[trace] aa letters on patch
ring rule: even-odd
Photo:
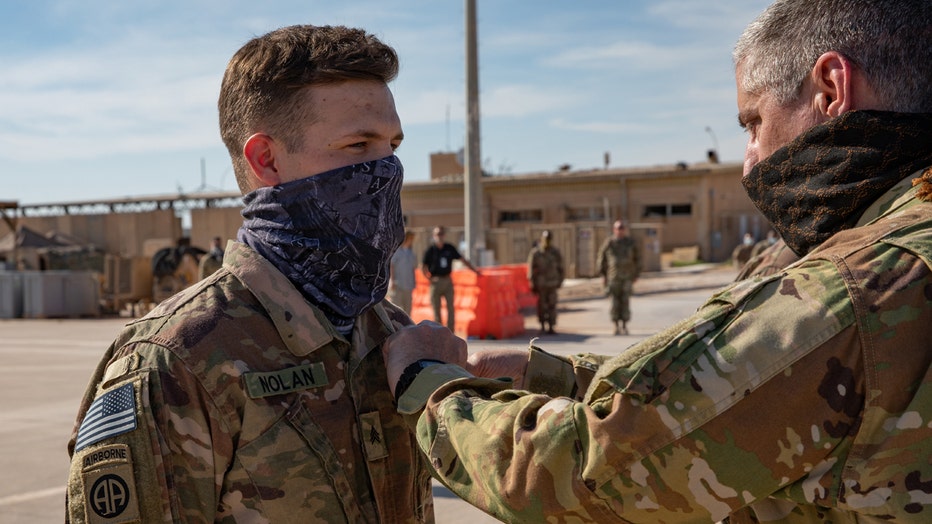
[[[107,392],[97,398],[91,405],[79,429],[75,446],[75,451],[108,438],[134,430],[137,426],[134,386],[130,383]]]
[[[138,522],[140,518],[139,506],[131,455],[128,446],[122,445],[102,447],[86,457],[82,477],[85,496],[85,518],[89,524],[106,524],[118,522]]]

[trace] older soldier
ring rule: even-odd
[[[611,319],[614,324],[614,335],[627,334],[627,322],[631,319],[630,300],[634,283],[639,276],[641,269],[641,261],[640,250],[637,244],[631,237],[626,222],[618,219],[613,225],[613,233],[611,237],[607,238],[600,248],[597,259],[597,266],[602,277],[606,294],[610,296],[612,301],[611,312]]]
[[[404,232],[400,203],[402,166],[393,153],[402,140],[402,129],[387,83],[397,75],[397,56],[392,49],[364,31],[342,27],[291,26],[251,40],[234,55],[224,75],[219,101],[221,134],[229,150],[245,204],[238,241],[228,243],[221,268],[194,287],[163,302],[152,313],[128,326],[105,354],[82,401],[69,449],[72,455],[67,509],[71,522],[417,522],[433,520],[430,481],[413,440],[392,402],[379,345],[408,317],[384,301],[390,256],[400,243]]]
[[[532,249],[528,258],[528,278],[531,290],[538,297],[537,312],[541,328],[540,333],[555,334],[555,327],[557,316],[557,292],[564,279],[564,268],[561,254],[559,250],[552,246],[552,233],[548,230],[544,230],[541,234],[539,245]]]
[[[515,391],[513,382],[475,377],[457,365],[424,363],[442,347],[455,353],[463,343],[427,326],[404,329],[387,345],[389,383],[398,383],[399,410],[416,415],[419,441],[444,485],[506,522],[931,522],[932,516],[932,257],[932,3],[927,0],[778,0],[743,32],[735,51],[739,120],[748,132],[743,185],[786,243],[802,259],[771,276],[742,280],[713,296],[696,314],[611,358],[580,354],[564,360],[533,349],[530,356],[514,351],[471,355],[468,369],[488,377],[513,376],[530,392]]]

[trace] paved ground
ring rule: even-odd
[[[74,320],[0,320],[0,429],[0,523],[41,523],[62,521],[64,486],[68,465],[65,449],[78,401],[101,354],[125,323],[125,318]],[[615,337],[608,319],[609,302],[599,292],[599,282],[592,280],[569,281],[561,293],[558,334],[541,337],[536,343],[547,350],[562,354],[583,351],[613,354],[694,311],[713,288],[721,287],[734,278],[735,272],[728,267],[701,266],[645,276],[636,283],[630,336]],[[434,486],[438,522],[456,524],[482,524],[498,522],[459,500],[438,484]],[[536,335],[536,319],[528,315],[525,335],[501,341],[470,340],[471,351],[492,347],[526,347],[531,337]]]

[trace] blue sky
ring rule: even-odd
[[[249,2],[237,0],[0,0],[0,159],[2,163],[0,199],[30,204],[213,190],[237,190],[229,158],[218,135],[216,101],[223,70],[230,56],[250,38],[281,26],[302,23],[362,26],[396,48],[402,60],[399,78],[391,85],[407,138],[398,153],[405,166],[406,181],[429,179],[429,153],[460,149],[465,142],[464,2],[460,0],[356,0],[348,2],[312,0]],[[722,161],[741,161],[746,137],[737,125],[731,50],[743,27],[770,3],[766,0],[583,0],[577,1],[477,0],[478,19],[482,156],[484,169],[495,174],[553,171],[563,163],[578,169],[602,167],[604,152],[609,152],[612,167],[704,162],[706,151],[717,144]]]

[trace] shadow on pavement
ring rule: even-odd
[[[514,337],[510,341],[520,340],[529,341],[532,339],[537,339],[537,343],[555,342],[568,343],[573,343],[582,342],[592,337],[593,335],[573,333],[564,333],[559,331],[555,334],[538,334],[538,330],[528,330],[522,336]]]

